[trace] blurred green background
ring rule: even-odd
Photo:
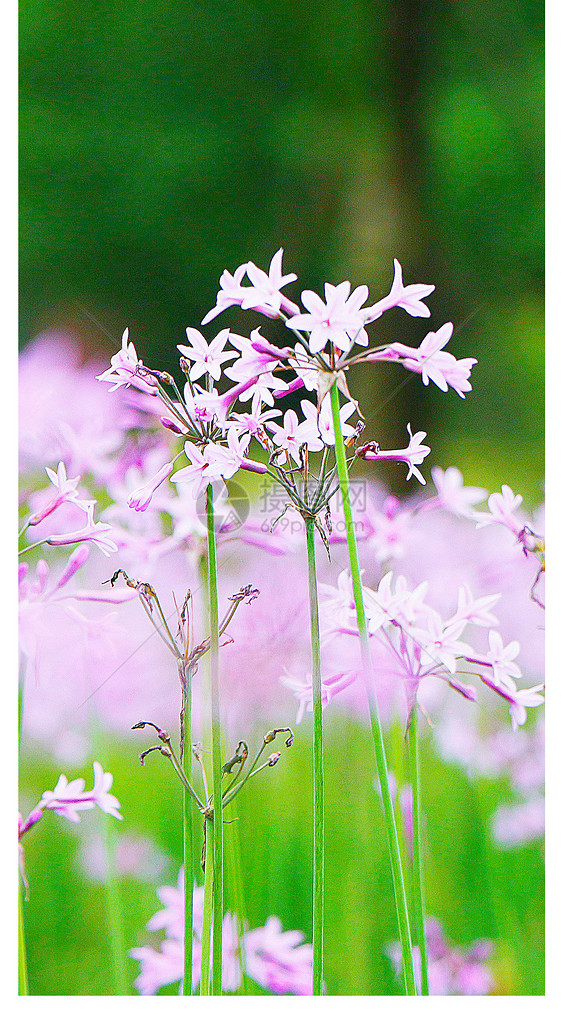
[[[221,272],[251,258],[264,268],[279,245],[285,247],[285,267],[300,274],[289,294],[344,279],[369,284],[373,299],[389,291],[394,255],[403,263],[405,281],[435,282],[430,327],[452,319],[456,326],[451,352],[481,360],[473,374],[474,392],[464,401],[412,381],[396,391],[404,378],[394,370],[365,373],[353,382],[371,410],[372,437],[389,446],[401,446],[406,422],[428,431],[433,464],[459,464],[467,480],[496,489],[505,480],[534,505],[542,498],[543,365],[542,234],[543,5],[539,1],[420,0],[334,0],[328,5],[305,5],[289,0],[219,0],[203,5],[187,0],[28,0],[20,9],[21,85],[21,343],[44,329],[69,328],[109,357],[127,324],[144,361],[171,369],[186,325],[196,326],[214,301]],[[429,327],[395,309],[376,326],[381,337],[417,344]],[[244,333],[261,321],[233,310],[216,322]],[[274,338],[280,327],[265,323],[264,332]]]

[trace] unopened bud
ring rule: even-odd
[[[180,428],[173,420],[168,417],[163,416],[160,420],[163,426],[176,434],[180,435],[184,434],[185,431]]]
[[[275,752],[270,755],[268,759],[268,765],[272,767],[279,761],[281,755],[280,752]]]

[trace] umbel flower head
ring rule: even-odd
[[[324,285],[324,299],[307,288],[301,294],[302,310],[281,290],[298,279],[296,273],[282,273],[282,248],[273,256],[268,273],[249,261],[222,275],[216,305],[203,319],[203,326],[232,306],[254,310],[269,318],[281,318],[295,338],[294,345],[280,348],[255,328],[249,337],[232,333],[228,327],[209,340],[196,328],[186,327],[187,343],[178,345],[180,365],[187,381],[182,392],[171,375],[145,366],[125,330],[121,350],[112,359],[111,367],[97,378],[112,385],[111,390],[134,387],[149,401],[157,403],[154,413],[159,415],[166,430],[184,437],[183,452],[188,463],[174,472],[164,465],[156,476],[128,498],[132,510],[145,511],[156,488],[166,481],[189,484],[195,499],[211,484],[229,480],[241,469],[271,474],[285,491],[288,503],[304,517],[312,515],[323,538],[327,537],[319,519],[337,488],[334,463],[326,455],[335,445],[334,421],[327,394],[335,383],[345,398],[339,418],[349,447],[354,447],[364,423],[352,425],[347,421],[355,413],[362,417],[360,407],[349,391],[347,374],[356,363],[401,362],[405,368],[420,374],[425,385],[432,381],[445,392],[451,386],[462,398],[470,388],[469,378],[475,359],[458,360],[444,348],[451,339],[453,326],[449,323],[427,334],[418,348],[396,343],[368,348],[371,340],[368,330],[385,312],[398,308],[417,318],[431,314],[424,300],[433,292],[433,284],[404,284],[401,264],[394,260],[394,277],[389,295],[366,307],[369,290],[363,283],[352,290],[350,281]],[[357,454],[368,461],[405,461],[409,476],[425,482],[419,466],[431,449],[421,442],[426,433],[409,429],[409,447],[397,451],[381,450],[375,439],[357,448]],[[275,406],[285,396],[303,388],[312,395],[301,402],[300,411],[291,407],[280,422],[274,421],[281,414]],[[316,453],[325,457],[317,467],[309,456]],[[298,487],[297,474],[306,490],[304,497]],[[242,411],[245,402],[251,401],[251,412]],[[251,456],[255,440],[257,455]]]

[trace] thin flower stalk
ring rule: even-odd
[[[23,913],[23,909],[22,892],[23,888],[21,884],[18,887],[18,995],[29,995],[29,987],[25,938],[25,925]]]
[[[313,843],[313,995],[321,996],[323,992],[323,946],[324,924],[324,777],[322,694],[318,598],[314,537],[315,526],[313,518],[306,518],[306,527],[311,637],[312,661],[313,731],[313,807],[314,811],[313,824],[314,828]]]
[[[241,972],[241,982],[240,991],[241,995],[248,995],[248,982],[244,936],[246,925],[246,910],[242,877],[240,838],[238,828],[239,824],[236,803],[233,803],[229,820],[228,839],[228,846],[225,841],[225,860],[228,866],[227,876],[232,888],[232,900],[230,904],[235,916],[239,941],[239,956]]]
[[[210,663],[213,776],[212,780],[213,788],[214,825],[212,838],[214,875],[213,892],[214,925],[222,927],[223,915],[224,870],[223,857],[223,819],[221,739],[219,668],[218,658],[219,636],[216,539],[212,483],[207,488],[208,587],[209,591]],[[215,933],[213,943],[213,995],[221,995],[222,963],[222,933]],[[207,875],[205,881],[207,891]]]
[[[418,707],[414,704],[408,733],[410,768],[413,796],[413,894],[417,941],[420,955],[421,973],[421,995],[429,996],[427,947],[425,929],[425,903],[424,888],[423,855],[421,835],[421,801],[419,759],[418,726]]]
[[[203,911],[201,967],[200,996],[211,996],[211,943],[213,919],[213,892],[214,870],[214,823],[212,818],[207,818],[204,826],[205,858],[204,903]],[[221,936],[220,932],[214,936]]]
[[[336,458],[344,512],[351,573],[363,664],[366,676],[367,691],[377,767],[388,839],[400,939],[403,957],[403,967],[406,995],[416,995],[411,938],[401,859],[394,812],[390,790],[384,744],[378,706],[374,684],[374,677],[364,603],[357,546],[350,499],[348,471],[340,422],[338,388],[334,383],[331,388],[332,413],[334,422]]]
[[[406,779],[404,769],[404,753],[405,743],[404,734],[400,723],[397,719],[393,723],[391,731],[392,755],[392,766],[395,778],[396,786],[395,805],[394,810],[401,857],[406,896],[410,898],[410,877],[411,855],[409,848],[409,838],[401,802],[406,785]]]
[[[192,995],[193,931],[193,892],[194,872],[193,820],[191,794],[187,786],[183,785],[182,807],[184,871],[184,994]],[[181,717],[183,742],[187,741],[187,750],[180,759],[188,782],[192,782],[191,717],[192,679],[190,671],[182,674],[182,710]]]

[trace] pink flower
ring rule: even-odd
[[[461,619],[479,626],[487,627],[498,624],[498,620],[490,611],[490,607],[498,602],[501,597],[499,594],[485,596],[475,599],[467,585],[464,585],[459,588],[458,597],[458,608],[453,619],[457,620]]]
[[[461,472],[455,467],[450,467],[445,470],[437,466],[431,469],[432,476],[438,495],[437,499],[440,506],[459,517],[472,517],[474,505],[482,501],[487,495],[487,490],[480,487],[464,486]]]
[[[184,446],[185,454],[192,463],[175,472],[171,477],[171,482],[192,482],[192,495],[195,500],[206,488],[209,484],[229,470],[227,462],[220,463],[213,456],[211,449],[213,445],[206,445],[202,450],[196,445],[186,441]],[[235,466],[234,471],[239,467]]]
[[[488,499],[488,512],[475,512],[473,516],[477,523],[477,529],[494,523],[502,525],[518,537],[524,525],[515,517],[515,512],[520,506],[523,499],[521,495],[515,495],[512,490],[506,483],[501,486],[501,493],[492,493]]]
[[[465,656],[469,650],[468,646],[458,639],[468,622],[464,619],[449,621],[444,621],[434,609],[427,609],[426,614],[427,630],[415,627],[411,631],[412,637],[423,646],[421,660],[423,664],[432,667],[437,663],[442,665],[453,675],[456,671],[458,658]]]
[[[229,426],[227,435],[228,447],[228,451],[237,467],[260,474],[266,474],[268,470],[266,465],[245,457],[251,437],[250,433],[240,436],[235,426]]]
[[[308,400],[301,401],[301,408],[311,427],[315,427],[316,433],[320,435],[320,441],[316,438],[317,446],[313,446],[311,440],[307,441],[311,451],[321,449],[323,445],[330,446],[335,446],[335,434],[331,404],[329,398],[324,398],[320,411]],[[356,412],[356,406],[354,402],[349,402],[340,408],[340,420],[343,437],[350,436],[354,431],[354,427],[347,424],[347,420]]]
[[[305,709],[309,712],[313,712],[313,698],[312,675],[307,673],[303,681],[288,674],[280,678],[280,682],[293,692],[299,703],[296,720],[297,725],[301,723],[304,716]],[[356,680],[356,671],[346,671],[322,678],[321,683],[321,696],[323,709],[329,704],[335,694],[339,693]]]
[[[351,286],[348,280],[336,286],[325,283],[325,304],[316,293],[306,289],[301,295],[301,301],[309,312],[304,314],[296,314],[285,323],[290,329],[306,331],[310,334],[309,344],[311,352],[316,353],[322,351],[329,340],[342,351],[348,351],[354,343],[366,346],[368,342],[368,336],[363,326],[365,313],[359,310],[369,295],[367,285],[358,286],[350,295]]]
[[[494,676],[496,681],[509,683],[511,679],[519,679],[522,675],[521,671],[518,666],[513,660],[519,655],[520,649],[519,642],[513,641],[504,647],[502,639],[498,631],[491,630],[489,633],[489,650],[485,658],[493,668]]]
[[[492,976],[486,964],[492,953],[492,945],[490,941],[482,939],[474,942],[467,951],[451,947],[444,935],[439,920],[428,918],[425,925],[427,946],[429,991],[432,996],[455,995],[488,995],[494,984]],[[387,946],[386,951],[398,976],[401,972],[402,966],[401,948],[397,942]],[[419,949],[417,946],[413,948],[416,983],[421,989],[421,965]]]
[[[377,632],[383,626],[394,623],[407,626],[424,617],[428,609],[424,602],[428,589],[428,581],[423,582],[412,591],[408,590],[407,581],[403,575],[397,575],[394,592],[392,591],[393,571],[388,571],[379,582],[377,592],[366,588],[367,593],[365,605],[369,630],[372,634]]]
[[[263,927],[246,933],[244,939],[247,970],[249,975],[264,988],[276,994],[312,995],[312,945],[302,943],[303,935],[300,931],[282,931],[281,921],[272,915]]]
[[[156,395],[156,380],[148,375],[142,376],[143,361],[138,358],[134,345],[128,341],[129,329],[127,328],[123,333],[121,350],[111,358],[111,367],[96,378],[104,382],[113,383],[113,386],[108,390],[113,391],[121,387],[129,387],[131,384],[139,390],[150,395]]]
[[[504,848],[511,848],[543,837],[545,829],[545,801],[543,796],[537,795],[530,798],[519,804],[499,807],[494,814],[492,826],[494,838],[499,845]]]
[[[541,692],[544,688],[544,684],[539,684],[532,687],[517,690],[514,681],[509,675],[505,674],[498,680],[492,678],[483,673],[479,673],[482,682],[509,703],[509,710],[511,718],[513,731],[526,723],[526,708],[540,706],[545,702]]]
[[[277,409],[268,409],[262,413],[262,400],[261,396],[258,392],[253,394],[251,409],[250,413],[232,413],[232,426],[235,426],[240,435],[246,432],[253,436],[262,443],[264,435],[263,430],[265,423],[272,418],[280,416],[281,412]]]
[[[356,455],[368,461],[381,460],[402,461],[408,464],[409,468],[407,480],[414,474],[421,484],[425,485],[425,479],[417,467],[431,451],[430,447],[421,443],[426,435],[426,431],[419,431],[413,436],[409,423],[407,427],[410,438],[410,442],[407,448],[401,450],[387,451],[381,451],[376,443],[372,442],[356,449]]]
[[[67,478],[65,464],[61,461],[58,466],[56,474],[50,467],[45,469],[50,480],[57,490],[57,496],[50,501],[42,510],[30,516],[27,523],[30,526],[36,526],[55,510],[63,503],[70,502],[86,512],[95,505],[95,501],[79,500],[79,494],[76,488],[80,480],[80,475],[72,479]]]
[[[45,809],[54,811],[74,823],[80,822],[79,811],[93,809],[96,804],[105,812],[121,820],[122,816],[118,811],[120,804],[116,797],[107,793],[113,782],[113,776],[109,773],[104,773],[101,765],[97,761],[93,763],[94,773],[94,786],[90,792],[84,792],[85,782],[82,777],[69,783],[65,775],[61,774],[54,790],[44,792],[39,807]]]
[[[296,274],[283,275],[281,266],[283,251],[281,247],[272,258],[268,274],[259,268],[252,262],[239,266],[232,276],[228,271],[224,271],[220,279],[221,291],[217,294],[216,306],[203,318],[202,325],[205,325],[230,306],[237,305],[244,309],[252,308],[266,316],[272,318],[279,316],[281,310],[290,313],[298,312],[298,307],[279,291],[279,290],[297,278]],[[252,285],[246,287],[241,284],[246,274]]]
[[[464,393],[472,389],[468,379],[473,365],[477,363],[476,359],[457,360],[450,353],[441,351],[450,339],[453,331],[453,323],[447,323],[436,332],[429,332],[417,349],[398,343],[393,343],[390,347],[391,351],[403,357],[402,362],[406,369],[421,374],[422,381],[426,387],[431,379],[442,391],[447,391],[449,385],[464,399]]]
[[[220,280],[220,290],[217,295],[216,306],[206,314],[202,321],[202,326],[208,323],[230,306],[235,305],[241,305],[244,299],[244,289],[240,284],[246,272],[247,264],[242,264],[235,271],[233,276],[226,269],[222,274]]]
[[[105,813],[114,816],[118,819],[123,819],[121,814],[117,812],[120,808],[120,804],[116,797],[110,794],[108,790],[112,787],[113,781],[113,775],[108,772],[104,773],[103,769],[100,763],[96,761],[93,762],[94,776],[94,785],[91,793],[91,797],[96,805]]]
[[[108,536],[108,533],[112,531],[112,526],[101,522],[94,523],[93,518],[93,506],[88,513],[88,522],[84,528],[74,532],[51,536],[49,539],[45,540],[47,545],[56,546],[68,545],[85,542],[90,542],[98,546],[102,553],[107,556],[112,552],[116,552],[118,547]]]
[[[282,426],[275,422],[269,422],[268,427],[273,434],[273,441],[279,448],[283,448],[298,465],[300,448],[306,443],[311,451],[318,450],[322,447],[322,442],[319,437],[316,426],[316,434],[310,424],[310,419],[300,424],[296,412],[291,409],[284,414]],[[316,409],[307,402],[302,402],[301,406],[310,405],[315,416],[314,423],[316,423]]]
[[[366,515],[366,519],[371,531],[367,537],[367,544],[374,549],[377,560],[382,563],[390,559],[399,559],[404,555],[406,542],[412,528],[413,516],[411,510],[399,510],[400,504],[396,497],[390,495],[384,499],[381,512],[370,506]]]
[[[180,345],[176,346],[184,357],[194,360],[189,372],[190,380],[195,381],[207,373],[216,381],[220,380],[222,363],[237,358],[237,352],[225,352],[224,347],[231,331],[227,328],[223,330],[208,344],[203,335],[197,329],[188,327],[186,333],[191,343],[190,346]]]
[[[224,917],[222,927],[223,959],[222,976],[224,992],[234,992],[240,986],[241,974],[239,955],[241,942],[244,948],[247,974],[266,989],[276,993],[311,994],[312,947],[300,943],[304,935],[298,931],[282,933],[280,921],[272,916],[264,927],[246,933],[240,942],[235,919],[228,911]],[[164,928],[166,936],[159,951],[149,947],[134,948],[129,954],[141,963],[141,972],[134,983],[142,995],[153,995],[163,986],[183,980],[184,903],[183,872],[181,868],[176,887],[161,887],[157,893],[165,907],[149,920],[147,929],[156,931]],[[195,988],[200,980],[204,889],[193,886],[193,952],[192,981]]]
[[[283,248],[280,248],[272,258],[268,274],[259,268],[251,261],[246,265],[246,273],[253,287],[242,290],[246,293],[241,305],[243,310],[253,308],[269,317],[279,316],[281,309],[288,313],[298,313],[299,308],[280,292],[281,288],[298,279],[294,272],[287,275],[282,274],[282,265]]]
[[[168,462],[149,480],[145,484],[134,491],[127,500],[128,506],[138,512],[144,512],[150,504],[153,496],[156,490],[171,474],[173,470],[173,462]]]
[[[387,310],[394,307],[402,307],[409,315],[417,317],[430,317],[430,311],[422,301],[436,289],[434,285],[417,284],[403,285],[402,269],[398,260],[394,258],[394,277],[391,289],[388,295],[368,309],[365,319],[365,324],[373,321],[379,317]]]
[[[163,940],[160,951],[148,946],[134,948],[129,951],[131,957],[140,962],[141,970],[134,983],[140,995],[155,995],[162,986],[170,985],[183,977],[184,950],[183,943],[175,939]],[[200,947],[199,949],[199,963],[200,961]],[[194,960],[196,949],[194,948]]]

